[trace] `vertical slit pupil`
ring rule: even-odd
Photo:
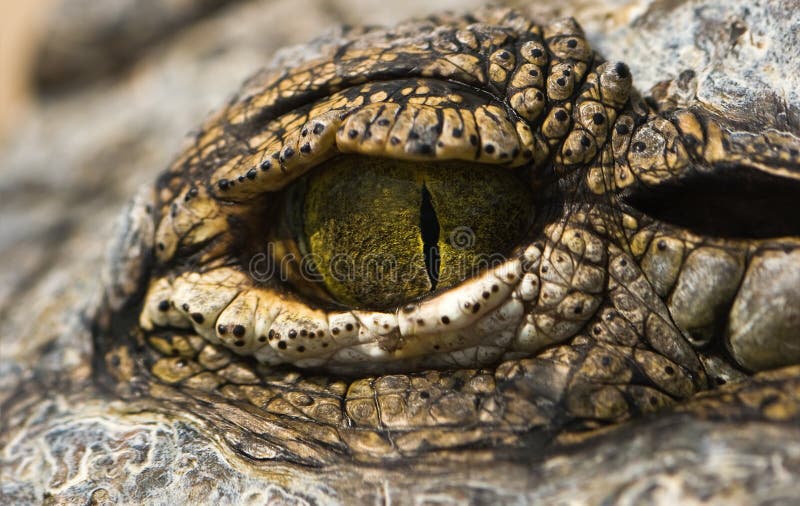
[[[423,244],[423,250],[426,269],[431,285],[431,290],[435,289],[438,282],[440,257],[438,244],[440,232],[440,227],[430,194],[426,187],[423,184],[422,193],[422,199],[420,211],[420,227]]]

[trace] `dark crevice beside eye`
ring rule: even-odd
[[[428,276],[431,283],[431,291],[435,290],[438,282],[439,274],[439,263],[440,257],[438,244],[440,232],[440,225],[427,187],[423,185],[422,190],[422,200],[420,210],[420,227],[423,244],[423,249],[425,265]]]
[[[797,211],[800,194],[800,182],[791,179],[765,175],[752,169],[728,166],[715,168],[713,173],[696,175],[674,183],[662,184],[650,189],[639,189],[624,198],[625,202],[655,218],[689,230],[700,235],[734,238],[747,238],[758,239],[800,235],[800,215]]]

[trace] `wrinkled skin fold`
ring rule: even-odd
[[[329,497],[327,488],[364,501],[380,495],[368,486],[355,493],[347,481],[364,472],[370,485],[406,482],[393,466],[410,466],[436,476],[425,486],[429,493],[452,492],[441,484],[481,466],[498,466],[462,493],[491,502],[509,501],[532,488],[526,466],[532,453],[542,460],[582,449],[600,459],[639,426],[658,431],[689,417],[732,424],[750,422],[797,437],[800,394],[800,224],[790,211],[800,190],[800,140],[795,133],[771,129],[754,133],[674,94],[667,81],[642,99],[627,64],[607,61],[591,50],[580,26],[570,18],[539,26],[513,10],[489,9],[464,17],[447,15],[390,29],[354,30],[346,41],[278,73],[257,73],[223,109],[213,115],[166,172],[139,192],[125,215],[112,251],[100,302],[88,313],[94,353],[90,383],[99,395],[119,399],[118,409],[148,420],[180,441],[218,437],[220,446],[199,456],[203,443],[184,453],[203,462],[232,459],[261,473],[311,484],[309,497]],[[261,247],[252,239],[280,222],[270,206],[297,180],[334,162],[356,156],[392,158],[409,164],[459,161],[516,170],[529,183],[536,207],[532,224],[503,263],[422,298],[381,310],[322,303],[273,279],[255,280],[251,260]],[[52,403],[48,408],[72,417],[69,396]],[[292,493],[280,486],[259,493],[286,502]],[[694,435],[713,438],[714,428],[700,423]],[[674,435],[674,444],[691,444],[692,434]],[[200,429],[172,421],[175,415],[190,418]],[[556,467],[545,476],[557,484],[562,471]],[[693,206],[686,217],[675,206]],[[24,406],[15,416],[33,416]]]

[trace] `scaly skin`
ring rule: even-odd
[[[350,41],[281,74],[254,76],[226,108],[213,116],[155,186],[145,188],[133,203],[115,251],[103,303],[94,319],[95,381],[124,400],[127,411],[190,416],[222,439],[230,451],[257,467],[269,463],[340,471],[349,464],[437,466],[459,469],[493,461],[514,461],[552,438],[567,446],[600,436],[593,431],[671,406],[704,419],[767,420],[790,426],[800,421],[800,372],[795,366],[753,377],[753,372],[800,363],[796,308],[800,306],[800,242],[796,225],[729,234],[709,224],[662,218],[664,208],[640,208],[648,191],[692,183],[699,174],[727,181],[736,167],[758,181],[767,177],[797,191],[800,141],[789,132],[742,133],[702,108],[677,103],[666,88],[646,102],[633,91],[629,69],[622,63],[604,61],[591,51],[579,26],[570,19],[539,27],[510,10],[487,10],[468,18],[442,17],[385,31],[352,32]],[[269,227],[268,203],[289,183],[340,154],[389,157],[404,160],[461,160],[523,169],[537,197],[536,225],[501,267],[392,312],[333,310],[315,305],[272,280],[258,283],[251,278],[242,239]]]
[[[470,19],[445,18],[388,32],[372,31],[282,74],[254,77],[228,107],[214,116],[156,185],[151,214],[142,209],[149,195],[135,208],[153,254],[139,324],[126,333],[108,332],[99,343],[107,371],[122,396],[172,399],[186,410],[248,428],[276,458],[321,465],[343,456],[368,461],[413,457],[441,459],[440,451],[488,444],[514,446],[533,431],[583,430],[668,407],[716,384],[744,378],[744,371],[797,363],[797,350],[783,342],[796,327],[782,309],[752,299],[786,297],[788,306],[800,304],[800,242],[797,238],[735,239],[702,236],[646,215],[622,196],[687,179],[696,171],[723,172],[731,163],[778,177],[796,174],[798,140],[789,135],[740,136],[720,128],[711,117],[689,109],[648,106],[633,95],[627,65],[604,61],[590,50],[577,23],[567,19],[541,28],[511,11],[486,11]],[[341,153],[415,160],[461,160],[523,168],[540,202],[533,232],[502,266],[447,290],[389,312],[321,308],[272,280],[259,283],[251,278],[241,237],[257,237],[271,215],[267,205],[290,182]],[[340,379],[319,375],[319,368],[346,375]],[[280,430],[254,428],[267,420]],[[752,318],[770,321],[754,329]]]

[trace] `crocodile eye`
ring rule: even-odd
[[[343,156],[329,162],[289,190],[286,215],[292,217],[289,227],[301,245],[300,252],[313,259],[314,274],[293,283],[301,288],[304,283],[318,281],[334,301],[347,306],[375,309],[390,309],[439,289],[446,289],[487,268],[502,262],[531,224],[533,215],[533,198],[521,178],[509,169],[464,162],[453,163],[415,162],[360,156]]]

